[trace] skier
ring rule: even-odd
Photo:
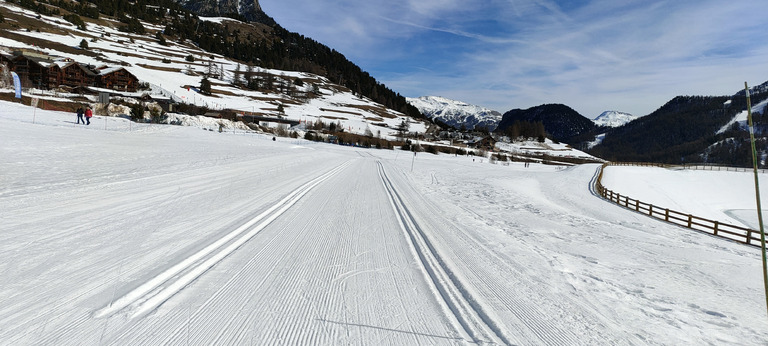
[[[82,107],[79,107],[76,112],[77,114],[77,124],[80,124],[81,120],[83,124],[86,124],[85,120],[83,119],[84,113],[84,111]]]
[[[92,111],[90,107],[88,107],[85,111],[85,116],[87,121],[86,125],[90,125],[90,118],[93,116]]]

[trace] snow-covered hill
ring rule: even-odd
[[[365,149],[248,133],[204,131],[193,127],[132,123],[123,118],[95,116],[90,126],[78,125],[72,113],[39,110],[0,100],[0,274],[0,345],[237,345],[260,344],[301,345],[459,345],[463,344],[524,345],[765,345],[768,340],[759,249],[667,224],[601,200],[589,188],[599,165],[582,165],[568,168],[532,163],[490,164],[471,155],[404,155],[402,151]],[[671,171],[659,168],[609,167],[602,181],[609,189],[712,219],[731,216],[750,224],[755,208],[749,202],[749,172]],[[745,183],[723,184],[734,179]]]
[[[485,128],[492,132],[501,120],[502,114],[496,111],[486,108],[458,101],[436,96],[424,96],[416,98],[406,98],[409,103],[420,110],[422,114],[433,120],[441,122],[459,129],[463,125],[466,129]]]
[[[598,126],[617,127],[621,126],[640,117],[631,114],[617,111],[605,111],[593,120]]]
[[[110,67],[121,66],[136,76],[140,82],[149,84],[152,89],[127,96],[140,96],[145,92],[156,98],[172,99],[177,102],[207,107],[212,110],[229,110],[239,113],[252,113],[256,115],[311,123],[320,120],[326,123],[339,123],[346,131],[360,134],[371,133],[393,138],[395,134],[394,128],[404,120],[410,122],[410,132],[423,132],[427,129],[424,123],[387,108],[367,98],[354,95],[348,88],[333,83],[325,77],[308,73],[253,67],[253,73],[271,76],[275,86],[272,91],[254,91],[235,86],[233,82],[244,75],[248,66],[220,55],[202,50],[190,42],[181,43],[169,40],[163,45],[154,36],[165,28],[143,22],[147,35],[127,34],[116,29],[123,24],[118,21],[102,16],[98,21],[83,17],[87,30],[77,30],[74,25],[57,16],[40,15],[7,2],[0,2],[5,14],[5,21],[11,23],[19,22],[34,23],[42,30],[9,29],[10,35],[0,36],[0,49],[6,53],[23,48],[43,53],[55,59],[71,59],[79,63]],[[36,96],[42,100],[61,99],[62,94],[49,91],[31,90],[25,87],[24,96]],[[213,95],[204,95],[197,90],[204,75],[212,69],[216,72],[210,78]],[[203,20],[236,24],[237,20],[217,17]],[[78,48],[83,40],[87,41],[88,49]],[[85,95],[95,105],[97,96]]]

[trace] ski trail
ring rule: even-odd
[[[391,182],[386,173],[381,162],[377,160],[379,175],[388,195],[393,209],[398,216],[400,226],[410,241],[412,248],[429,278],[438,297],[444,305],[444,309],[450,312],[450,317],[454,319],[454,323],[460,326],[459,330],[464,338],[483,343],[487,342],[495,344],[510,344],[499,331],[494,328],[496,324],[482,311],[471,303],[473,297],[468,297],[469,293],[462,289],[460,283],[455,282],[455,278],[446,267],[436,251],[412,216],[410,212]]]
[[[306,183],[295,190],[270,208],[215,242],[161,273],[110,304],[94,313],[94,317],[99,318],[109,316],[129,307],[132,313],[130,318],[136,318],[154,310],[167,300],[250,239],[292,206],[307,193],[322,182],[344,169],[349,163],[349,161]],[[247,231],[245,235],[235,240],[239,236]],[[230,245],[221,248],[228,243]]]

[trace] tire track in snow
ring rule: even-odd
[[[94,313],[94,317],[100,318],[112,315],[126,309],[131,312],[131,318],[142,316],[154,310],[163,303],[254,236],[281,215],[313,188],[345,168],[349,163],[349,161],[304,184],[267,210],[218,240],[139,286],[110,304]]]
[[[487,342],[497,344],[511,344],[496,327],[497,324],[490,320],[490,317],[477,307],[471,303],[474,299],[468,297],[469,293],[458,283],[452,273],[447,269],[434,248],[412,216],[409,210],[396,190],[386,173],[381,162],[377,160],[379,175],[389,197],[391,205],[398,216],[400,225],[410,241],[412,247],[438,295],[437,299],[442,302],[456,323],[468,338],[476,342]]]

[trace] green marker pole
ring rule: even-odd
[[[746,81],[745,84],[745,88],[747,104],[748,120],[749,127],[753,162],[757,209],[760,230],[762,251],[763,268],[763,274],[766,302],[766,308],[768,312],[768,270],[766,256],[766,244],[761,205],[760,193],[758,175],[758,165],[752,117],[750,96],[749,89]]]

